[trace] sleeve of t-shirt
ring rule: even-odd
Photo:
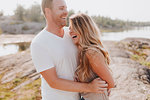
[[[30,47],[31,51],[31,55],[33,63],[37,71],[37,72],[41,72],[51,68],[55,66],[54,65],[52,58],[45,48],[44,48],[38,44],[36,43],[32,43]]]

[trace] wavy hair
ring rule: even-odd
[[[79,44],[78,45],[80,46],[81,50],[79,54],[80,60],[80,64],[77,68],[75,72],[75,77],[77,81],[84,82],[91,78],[94,75],[91,72],[91,70],[89,66],[88,61],[85,55],[86,50],[90,48],[95,48],[93,49],[99,52],[103,52],[101,53],[103,54],[107,64],[109,65],[110,63],[110,58],[108,53],[104,47],[103,46],[101,41],[100,40],[100,32],[97,26],[93,20],[87,15],[82,13],[78,13],[80,14],[76,14],[72,15],[69,19],[70,23],[70,25],[74,31],[75,32],[79,34],[80,34],[81,38],[80,36]]]

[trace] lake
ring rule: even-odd
[[[150,27],[144,27],[140,28],[136,28],[132,30],[120,32],[115,32],[103,33],[103,35],[101,39],[104,40],[110,40],[119,41],[126,38],[131,37],[135,37],[140,38],[138,37],[145,38],[149,38],[150,40]]]
[[[1,43],[0,48],[0,56],[2,56],[10,54],[14,54],[20,51],[23,51],[29,48],[30,46],[30,42],[19,42],[21,43],[13,44],[4,44],[2,45]]]
[[[136,28],[132,30],[120,32],[115,32],[103,33],[102,40],[108,40],[119,41],[126,38],[131,37],[136,37],[149,38],[150,40],[150,27],[143,27],[141,28]],[[23,48],[29,47],[28,45],[26,46],[21,46],[13,44],[8,44],[10,45],[0,45],[0,56],[8,55],[9,54],[13,54],[17,53],[20,49],[20,47]]]
[[[13,54],[18,52],[19,46],[11,44],[9,45],[0,45],[0,56],[8,55],[9,54]]]

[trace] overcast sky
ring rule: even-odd
[[[84,12],[87,11],[89,15],[98,15],[105,16],[113,18],[117,18],[125,20],[140,21],[150,21],[150,0],[66,0],[66,2],[68,6],[68,10],[72,9],[76,11],[76,12],[79,11],[79,10]],[[0,10],[4,10],[2,11],[6,14],[4,15],[12,15],[17,5],[17,4],[21,4],[26,8],[30,7],[30,6],[36,2],[39,3],[41,3],[41,0],[0,0]]]

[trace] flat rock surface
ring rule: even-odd
[[[150,98],[148,99],[149,94],[150,96],[150,82],[149,84],[150,69],[146,66],[144,66],[137,62],[131,59],[130,56],[132,53],[120,47],[120,42],[108,41],[103,41],[104,44],[106,48],[109,52],[111,56],[111,63],[109,67],[110,67],[113,73],[113,76],[117,85],[117,87],[113,89],[110,96],[110,100],[150,100]],[[0,80],[0,87],[10,82],[18,82],[18,78],[19,80],[24,79],[20,83],[10,89],[10,91],[16,92],[16,96],[14,98],[20,98],[19,95],[22,96],[26,96],[19,90],[23,87],[35,81],[40,78],[40,76],[36,71],[33,65],[32,60],[30,55],[30,51],[28,48],[27,50],[22,52],[18,52],[18,53],[0,57],[0,75],[1,73]],[[8,40],[12,42],[21,40],[22,41],[31,41],[34,36],[35,35],[23,35],[25,36],[20,35],[16,35],[14,36],[10,35],[8,36],[0,36],[0,44],[2,40],[4,42]],[[28,93],[32,94],[32,93],[36,92],[31,89],[30,90],[28,89]],[[144,41],[149,42],[149,40],[141,40]],[[138,40],[140,39],[134,39],[134,41]],[[27,93],[27,90],[23,92]],[[39,98],[35,100],[40,100]],[[40,88],[38,88],[39,90],[40,92]],[[17,100],[15,99],[11,98],[14,100]],[[0,97],[2,98],[1,94]],[[9,87],[8,84],[7,87]],[[21,37],[23,38],[22,40]],[[126,41],[128,40],[123,40]]]

